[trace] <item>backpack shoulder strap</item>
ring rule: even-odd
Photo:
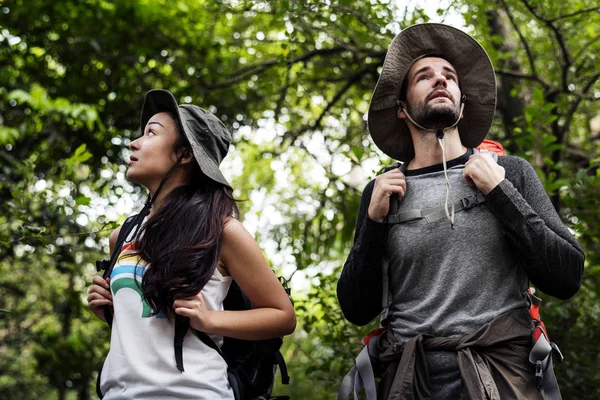
[[[383,170],[383,174],[384,173],[388,172],[396,168],[398,168],[401,172],[406,173],[408,163],[406,162],[398,162],[386,168]],[[393,215],[397,213],[398,205],[397,197],[395,196],[390,196],[390,206],[388,215]]]
[[[98,272],[104,270],[103,277],[105,279],[109,277],[120,253],[123,244],[131,231],[135,225],[135,221],[139,214],[137,214],[127,218],[121,227],[115,247],[109,260],[104,260],[96,261],[96,267]],[[107,324],[112,328],[112,322],[113,316],[111,307],[107,306],[104,306],[104,313]],[[96,380],[96,393],[101,400],[104,396],[100,389],[100,381],[102,373],[102,367],[101,367]]]
[[[398,224],[421,219],[425,219],[429,223],[436,221],[445,217],[445,211],[444,207],[436,207],[422,210],[416,209],[398,212],[399,203],[396,196],[390,196],[390,210],[386,222],[389,224]],[[473,195],[465,197],[460,199],[454,203],[455,212],[466,210],[485,202],[485,196],[479,192]],[[496,163],[498,160],[498,153],[491,151],[474,148],[472,154],[476,154],[484,152],[490,154]],[[406,162],[400,166],[396,165],[388,168],[386,171],[394,167],[398,167],[404,172],[402,168],[406,168]]]
[[[382,306],[381,319],[382,323],[387,318],[390,304],[391,304],[391,295],[389,281],[389,261],[385,255],[382,263],[383,283],[383,287]],[[398,201],[396,196],[390,196],[390,203],[388,215],[384,222],[387,223],[391,223],[389,218],[393,218],[397,214],[398,208]],[[396,168],[398,168],[401,172],[406,173],[408,164],[407,162],[396,162],[396,163],[384,169],[383,174]]]
[[[134,215],[127,218],[121,227],[119,233],[115,247],[112,252],[109,260],[104,259],[96,261],[96,268],[98,272],[104,271],[103,276],[105,279],[109,276],[120,253],[121,248],[129,233],[133,227],[133,222],[137,215]]]
[[[494,161],[497,162],[498,160],[498,153],[493,151],[485,150],[487,149],[482,149],[474,148],[473,150],[473,154],[483,153],[487,153],[491,155]]]
[[[229,367],[230,367],[229,362],[226,357],[222,351],[212,339],[204,332],[191,328],[194,335],[200,339],[203,343],[217,352],[226,362],[228,366]]]
[[[441,206],[422,210],[417,209],[400,212],[388,216],[387,223],[390,224],[397,224],[421,219],[425,219],[429,223],[436,221],[445,217],[445,208]],[[455,212],[458,212],[469,209],[485,202],[485,196],[481,193],[477,193],[460,199],[454,203]]]
[[[121,251],[122,246],[129,235],[134,226],[134,222],[137,216],[137,214],[127,218],[121,227],[117,239],[115,246],[111,255],[110,262],[105,271],[103,275],[105,279],[109,277]]]
[[[105,279],[109,277],[120,254],[122,246],[129,234],[136,224],[139,214],[137,214],[127,218],[121,227],[115,247],[112,252],[110,260],[105,260],[97,261],[96,264],[98,272],[104,269],[103,278]],[[107,305],[104,308],[104,315],[107,323],[111,328],[113,316],[111,307]]]

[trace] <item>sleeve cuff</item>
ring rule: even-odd
[[[513,218],[516,220],[525,219],[525,216],[532,212],[517,189],[513,185],[509,180],[505,179],[490,191],[486,197],[486,201],[491,212],[499,217],[506,218]]]
[[[387,224],[378,222],[371,219],[367,216],[362,232],[362,242],[366,244],[373,243],[381,243],[385,235],[387,228]]]

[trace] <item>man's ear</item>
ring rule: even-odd
[[[406,113],[404,111],[405,106],[406,108],[406,103],[402,101],[399,101],[399,106],[397,112],[397,117],[400,119],[407,119]]]

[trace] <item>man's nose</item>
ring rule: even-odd
[[[436,74],[434,78],[434,87],[438,87],[441,86],[445,88],[447,87],[447,81],[446,77],[442,74]]]

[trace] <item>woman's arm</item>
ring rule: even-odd
[[[222,236],[221,260],[230,274],[251,302],[255,308],[251,310],[237,311],[219,311],[206,309],[201,293],[191,299],[181,299],[174,302],[175,313],[189,317],[193,328],[207,333],[247,340],[262,340],[290,334],[294,331],[296,324],[295,312],[288,296],[278,279],[269,266],[255,240],[238,220],[232,218],[226,223]]]

